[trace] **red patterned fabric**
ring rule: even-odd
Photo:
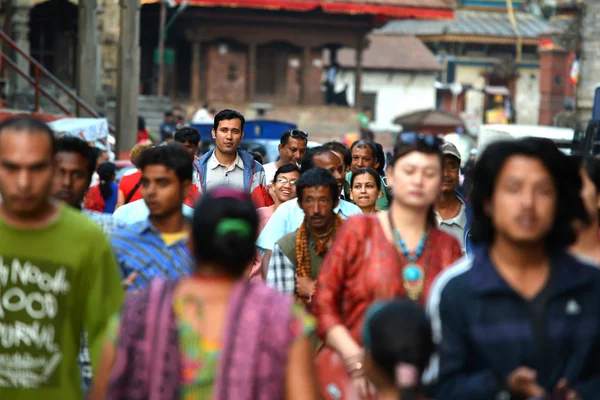
[[[340,324],[347,327],[355,341],[360,344],[364,314],[369,305],[377,300],[406,296],[401,277],[403,267],[407,262],[394,245],[387,239],[377,216],[358,215],[350,217],[336,236],[334,244],[325,259],[317,281],[317,288],[312,311],[317,319],[317,331],[320,337],[324,338],[326,333],[333,327]],[[450,235],[437,229],[431,229],[423,253],[417,262],[425,271],[424,289],[419,301],[423,305],[428,293],[432,282],[441,271],[461,257],[461,249],[457,240]]]
[[[94,211],[100,212],[104,212],[105,205],[105,201],[101,194],[99,185],[93,185],[88,191],[84,199],[84,209]]]

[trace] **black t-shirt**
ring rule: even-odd
[[[554,268],[551,267],[549,276],[545,285],[539,293],[532,299],[526,302],[528,307],[532,324],[534,340],[536,347],[536,363],[535,368],[539,377],[545,374],[545,368],[548,364],[546,358],[549,349],[547,349],[547,336],[546,313],[548,303],[551,297],[555,279],[555,275]],[[543,381],[544,379],[538,378],[538,381]]]

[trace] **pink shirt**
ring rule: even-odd
[[[259,225],[258,234],[260,234],[272,216],[274,212],[268,207],[262,207],[257,209],[259,220]],[[257,252],[253,266],[249,275],[250,280],[262,280],[261,271],[261,264],[263,259],[263,255]]]

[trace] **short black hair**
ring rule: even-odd
[[[597,194],[600,193],[600,161],[598,158],[591,156],[585,156],[573,155],[569,157],[582,168],[594,186]],[[600,208],[598,211],[598,218],[600,218]]]
[[[324,144],[323,146],[329,150],[333,151],[333,152],[342,154],[343,158],[344,167],[348,168],[351,166],[352,160],[351,152],[346,145],[340,142],[336,141],[332,141]]]
[[[371,150],[373,158],[375,159],[377,150],[374,142],[360,139],[362,140],[360,140],[355,141],[351,146],[350,151],[351,153],[354,148],[368,148]]]
[[[240,119],[241,123],[241,131],[244,132],[245,119],[243,115],[239,112],[234,110],[229,109],[225,109],[220,111],[215,115],[214,120],[213,128],[216,132],[218,129],[219,123],[224,120]]]
[[[375,143],[376,149],[376,153],[375,157],[376,157],[379,164],[378,168],[376,169],[378,173],[382,176],[386,175],[385,174],[386,157],[384,152],[383,147],[380,143]]]
[[[589,156],[583,159],[583,165],[586,172],[588,176],[595,186],[597,191],[600,192],[600,160],[595,157]]]
[[[375,169],[371,168],[360,168],[353,172],[351,176],[350,188],[352,188],[355,180],[355,177],[366,174],[370,175],[374,178],[378,190],[381,190],[381,178],[380,176]]]
[[[249,195],[243,191],[229,187],[213,188],[205,194],[196,205],[193,220],[192,232],[194,256],[200,269],[202,265],[211,264],[216,265],[226,273],[237,278],[243,276],[250,262],[254,259],[256,252],[255,242],[258,235],[258,227],[259,219],[254,205]]]
[[[174,170],[180,182],[183,182],[187,180],[191,181],[193,176],[193,158],[185,148],[181,144],[174,142],[166,145],[156,146],[141,153],[138,160],[139,169],[143,171],[147,166],[154,165],[162,165],[169,169]]]
[[[264,159],[262,153],[258,151],[254,151],[249,154],[252,154],[254,161],[255,161],[262,165],[263,163],[264,165]]]
[[[56,138],[51,128],[44,122],[28,115],[23,115],[21,116],[12,117],[5,120],[0,123],[0,133],[5,130],[12,130],[17,132],[30,133],[38,132],[46,134],[51,143],[51,147],[52,155],[56,154]]]
[[[332,151],[324,146],[319,146],[308,149],[307,150],[301,162],[301,173],[303,174],[314,167],[313,162],[314,157],[322,154],[329,153],[335,156]]]
[[[138,131],[145,131],[146,129],[146,123],[144,117],[140,116],[138,116]]]
[[[554,183],[557,197],[556,213],[553,226],[544,241],[548,251],[562,250],[576,241],[576,235],[573,229],[573,223],[577,220],[588,222],[589,218],[586,212],[580,195],[582,184],[579,172],[580,164],[563,154],[556,146],[542,140],[529,138],[513,141],[499,141],[488,146],[475,164],[473,172],[473,188],[471,194],[471,200],[473,212],[473,222],[471,228],[473,243],[492,244],[495,234],[491,219],[485,209],[485,204],[493,195],[499,173],[507,161],[514,156],[524,156],[538,159],[550,173]]]
[[[334,203],[334,205],[339,197],[339,190],[337,181],[330,172],[322,168],[312,168],[301,175],[296,185],[298,201],[301,204],[303,192],[307,188],[309,188],[325,186],[330,188],[330,194]]]
[[[296,129],[288,129],[290,130],[286,130],[282,135],[280,139],[280,144],[285,147],[289,141],[292,131],[299,131]],[[305,138],[297,137],[294,139],[303,139],[305,142],[306,145],[308,142],[308,137]]]
[[[96,169],[99,150],[92,147],[85,141],[79,137],[66,135],[56,139],[56,153],[76,153],[81,155],[87,161],[88,179],[90,183]]]
[[[182,143],[188,142],[197,147],[201,140],[201,135],[197,129],[192,127],[182,127],[175,132],[174,137],[175,142]]]
[[[278,175],[292,172],[296,172],[301,173],[300,168],[294,163],[287,163],[278,168],[275,173],[272,183],[275,183],[277,179]]]
[[[398,299],[387,302],[377,302],[367,309],[363,332],[363,342],[366,350],[375,364],[400,391],[403,399],[416,398],[421,376],[429,363],[431,356],[435,349],[431,325],[424,310],[416,302],[405,299]],[[397,368],[402,365],[416,369],[415,382],[405,383],[398,381]]]
[[[165,110],[164,116],[167,117],[171,117],[173,116],[173,112],[171,110],[167,110],[166,112]]]

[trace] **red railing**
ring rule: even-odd
[[[2,50],[0,55],[2,60],[33,87],[35,91],[34,106],[36,112],[40,112],[40,105],[41,95],[49,101],[63,112],[69,116],[74,116],[71,111],[57,100],[54,96],[41,86],[40,78],[45,77],[68,97],[75,102],[77,108],[84,111],[94,118],[101,118],[100,114],[90,106],[73,91],[65,85],[42,65],[19,47],[1,28],[0,30],[0,40],[2,40],[17,53],[28,61],[30,67],[33,67],[34,76],[32,77],[26,72],[21,69],[14,60],[13,60]],[[113,126],[109,124],[109,131],[114,134],[115,130]]]

